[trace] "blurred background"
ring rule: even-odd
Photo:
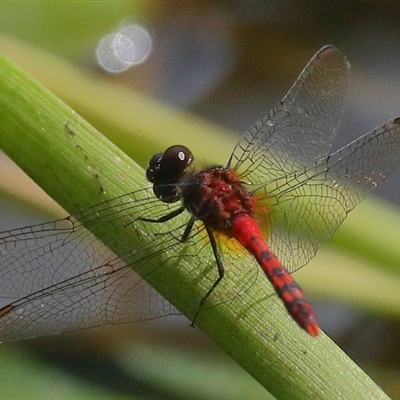
[[[151,2],[58,2],[0,3],[0,50],[40,80],[104,133],[115,128],[94,111],[96,104],[84,103],[92,94],[70,82],[62,82],[64,68],[73,67],[98,82],[107,82],[141,97],[145,103],[149,97],[160,102],[160,109],[154,107],[153,121],[163,118],[165,105],[172,109],[187,111],[239,135],[283,97],[314,53],[325,44],[334,44],[347,56],[352,66],[352,80],[349,90],[348,105],[336,147],[343,145],[400,113],[400,2],[321,2],[270,1],[190,2],[159,1]],[[204,399],[265,398],[265,391],[197,329],[191,329],[185,317],[171,317],[147,323],[99,328],[73,334],[42,338],[0,346],[0,365],[5,377],[0,389],[1,398],[79,398]],[[309,286],[305,278],[301,282],[316,308],[323,330],[394,399],[400,399],[400,304],[386,309],[373,306],[375,299],[362,303],[340,302],[338,295],[323,295],[325,289]],[[9,192],[20,194],[24,180],[10,161],[2,155],[3,198],[1,209],[3,230],[46,219],[45,213],[32,213],[21,199],[18,204]],[[398,169],[374,192],[392,204],[400,205],[400,170]],[[134,144],[125,138],[122,121],[114,137],[116,143],[134,157]],[[174,144],[176,135],[168,129],[162,133],[165,143]],[[400,287],[398,269],[384,276]],[[342,276],[343,286],[350,290],[363,280],[346,282],[346,276]],[[144,166],[150,154],[137,155],[137,161]],[[136,119],[134,103],[125,105],[133,111],[127,118]],[[370,238],[379,240],[381,232],[372,230]],[[318,258],[303,270],[317,267]],[[190,143],[190,131],[180,138]],[[202,143],[203,154],[207,154],[206,144]]]

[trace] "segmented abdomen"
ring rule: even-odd
[[[315,314],[311,305],[305,298],[302,290],[271,250],[264,239],[256,221],[249,215],[244,214],[235,218],[232,227],[232,233],[236,240],[240,243],[253,255],[284,304],[289,313],[298,324],[312,336],[318,336],[319,329]]]

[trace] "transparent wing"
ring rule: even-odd
[[[246,132],[235,147],[228,165],[238,171],[243,180],[257,186],[279,178],[285,174],[303,167],[310,167],[329,153],[331,146],[340,124],[344,109],[344,99],[349,79],[349,64],[343,54],[332,46],[325,46],[315,54],[281,102],[258,121]]]
[[[138,199],[147,192],[141,191],[101,204],[65,219],[0,233],[0,291],[3,307],[0,311],[0,340],[12,340],[85,328],[104,324],[142,320],[170,314],[178,313],[175,309],[142,280],[129,265],[135,259],[134,252],[126,255],[124,260],[120,259],[77,221],[79,219],[89,224],[96,225],[95,233],[102,237],[106,226],[112,221],[117,225],[123,222],[117,220],[117,210],[125,209],[128,213],[136,203],[139,207],[144,200]],[[144,255],[140,251],[136,256],[138,262]],[[149,210],[153,209],[156,204],[150,201]],[[171,241],[165,243],[165,248],[171,245]]]
[[[141,217],[157,218],[168,213],[173,207],[163,204],[145,189],[95,206],[65,219],[0,233],[0,292],[1,296],[0,311],[0,341],[7,341],[87,328],[95,326],[146,320],[180,313],[143,280],[135,271],[140,272],[144,278],[158,271],[161,281],[169,274],[178,273],[164,267],[167,262],[175,261],[183,268],[190,268],[190,278],[183,287],[171,286],[170,292],[177,296],[183,291],[192,302],[188,307],[195,313],[200,303],[190,293],[202,280],[206,280],[206,287],[210,287],[217,277],[217,271],[213,254],[209,245],[206,233],[201,223],[195,226],[189,239],[185,244],[179,242],[190,214],[183,215],[179,224],[167,222],[159,225],[156,234],[150,228],[151,224],[137,221],[137,209],[141,209]],[[111,233],[118,236],[121,247],[129,249],[120,259],[99,240]],[[247,288],[257,275],[257,269],[253,268],[234,278],[238,280],[237,292],[230,295],[234,297]],[[132,235],[148,237],[148,241],[139,248],[133,248],[123,240],[132,240]],[[226,253],[223,259],[227,266],[234,260]],[[90,233],[78,220],[90,226],[94,233]],[[127,220],[120,219],[121,212],[130,214]],[[158,263],[162,253],[164,262]]]
[[[261,200],[271,212],[271,231],[269,239],[271,247],[289,271],[293,272],[306,264],[315,254],[317,250],[327,239],[331,237],[350,211],[400,163],[400,118],[395,118],[370,132],[322,160],[313,167],[294,172],[274,182],[257,193]]]

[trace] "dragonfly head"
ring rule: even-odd
[[[193,156],[191,151],[187,147],[180,145],[175,145],[170,147],[163,153],[156,154],[150,159],[146,174],[147,179],[153,184],[153,191],[157,198],[166,203],[170,203],[178,201],[181,197],[180,193],[178,189],[178,185],[181,180],[185,170],[193,161]]]

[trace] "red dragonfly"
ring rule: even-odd
[[[194,279],[183,290],[189,290],[204,274],[204,269],[212,265],[217,272],[201,302],[193,305],[194,320],[207,307],[207,303],[223,281],[225,269],[236,257],[231,254],[232,246],[240,249],[243,256],[255,259],[294,320],[312,336],[318,335],[319,328],[314,311],[291,274],[306,264],[315,254],[318,248],[336,231],[347,215],[400,162],[400,117],[389,121],[330,155],[330,149],[340,123],[344,108],[344,98],[349,78],[349,65],[344,55],[332,46],[325,46],[315,54],[287,94],[276,106],[250,128],[237,143],[226,166],[214,166],[195,171],[192,167],[193,155],[185,146],[173,146],[150,160],[147,177],[154,187],[136,191],[98,205],[61,220],[0,233],[0,295],[4,299],[0,313],[0,340],[10,340],[85,328],[99,325],[147,319],[178,312],[158,297],[135,272],[145,277],[161,265],[155,266],[153,258],[165,252],[178,259],[190,256]],[[111,220],[118,230],[122,227],[116,216],[121,209],[134,212],[139,207],[141,216],[130,223],[144,226],[140,234],[152,237],[149,243],[118,258],[101,243],[102,236],[108,233]],[[238,294],[258,277],[243,275],[243,286],[237,288]],[[171,228],[168,220],[184,216],[185,222]],[[155,235],[145,228],[155,223],[160,223],[160,232]],[[93,225],[94,230],[91,234],[84,226]]]

